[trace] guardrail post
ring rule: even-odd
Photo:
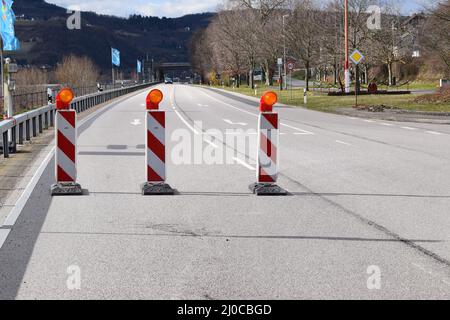
[[[9,154],[8,131],[4,131],[6,132],[3,132],[3,152],[4,158],[9,158]]]
[[[31,137],[30,128],[30,119],[27,119],[25,123],[26,141],[30,141]]]
[[[40,134],[42,134],[43,130],[43,122],[42,115],[39,115],[38,118],[38,129]]]
[[[15,125],[11,130],[11,140],[12,144],[11,149],[12,147],[12,153],[16,153],[17,151],[17,125]]]
[[[49,126],[48,124],[49,124],[48,118],[49,114],[49,113],[48,111],[44,113],[44,128],[47,130]]]
[[[50,110],[50,126],[53,127],[54,123],[54,111],[52,110]]]
[[[23,145],[23,123],[19,123],[19,137],[18,141],[19,139],[18,143],[21,145]]]
[[[37,132],[36,117],[33,117],[32,120],[32,133],[33,137],[36,137],[37,136]]]

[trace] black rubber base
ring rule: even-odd
[[[155,183],[147,182],[142,185],[142,195],[173,195],[175,194],[175,190],[171,188],[169,184],[163,183]]]
[[[252,192],[258,196],[284,196],[288,195],[288,192],[282,188],[275,184],[253,183],[255,184],[250,185],[249,188]]]
[[[53,196],[74,195],[83,195],[83,191],[79,183],[57,183],[51,186],[51,195]]]

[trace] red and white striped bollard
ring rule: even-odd
[[[142,195],[172,195],[176,192],[166,183],[166,166],[165,115],[165,111],[159,110],[159,104],[163,98],[163,93],[157,89],[153,89],[148,95],[146,99],[146,169],[147,181],[142,186]]]
[[[52,185],[51,190],[51,195],[82,195],[83,191],[80,185],[76,182],[77,178],[77,118],[76,111],[69,108],[74,95],[72,91],[67,88],[63,88],[58,94],[56,99],[55,132],[56,147],[55,160],[55,170],[56,184]]]
[[[250,188],[256,195],[287,195],[287,191],[276,185],[276,183],[278,176],[278,151],[279,129],[279,119],[278,114],[273,112],[273,106],[277,101],[277,95],[273,92],[267,92],[263,94],[260,103],[260,112],[258,126],[258,140],[257,163],[257,170],[256,174],[257,182],[251,185]]]

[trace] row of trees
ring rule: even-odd
[[[277,70],[277,58],[283,57],[285,49],[288,59],[296,60],[296,65],[309,71],[313,69],[318,78],[339,84],[344,61],[344,0],[333,0],[325,3],[314,0],[228,0],[211,22],[208,28],[197,32],[192,39],[190,47],[192,63],[197,73],[210,80],[214,80],[217,74],[236,79],[236,85],[240,84],[243,74],[249,85],[253,87],[253,71],[257,68],[261,68],[265,76],[266,84],[270,85]],[[448,33],[450,29],[448,15],[450,0],[446,0],[434,9],[432,13],[411,18],[402,16],[398,4],[395,0],[386,0],[378,1],[380,11],[368,0],[349,0],[350,13],[349,18],[350,48],[357,48],[367,56],[361,66],[362,73],[360,78],[358,69],[353,70],[354,79],[385,81],[393,85],[395,65],[418,65],[412,61],[414,52],[420,52],[420,55],[438,56],[441,61],[441,73],[450,73]]]
[[[99,69],[91,59],[87,57],[79,57],[74,55],[70,55],[63,58],[61,62],[57,66],[55,70],[51,72],[34,67],[21,69],[15,76],[16,83],[19,88],[23,88],[35,86],[41,86],[50,83],[54,83],[67,85],[73,88],[81,88],[85,87],[96,86],[98,80],[100,75]]]

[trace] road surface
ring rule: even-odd
[[[281,119],[279,184],[291,193],[286,197],[255,197],[247,187],[255,181],[254,160],[257,146],[251,145],[231,164],[184,163],[175,165],[178,158],[170,152],[180,144],[174,138],[184,134],[200,142],[203,150],[232,150],[226,139],[233,129],[242,129],[249,140],[257,126],[257,103],[254,99],[210,89],[183,85],[160,85],[166,97],[160,107],[167,112],[168,183],[179,192],[174,196],[141,196],[140,185],[145,179],[145,92],[106,106],[80,125],[78,144],[78,181],[87,190],[82,197],[49,197],[49,187],[54,181],[53,160],[50,155],[23,210],[0,229],[7,238],[0,250],[0,299],[332,299],[411,299],[450,299],[450,138],[450,128],[446,126],[375,121],[321,113],[298,108],[278,107]],[[210,128],[222,133],[222,139],[207,134]]]

